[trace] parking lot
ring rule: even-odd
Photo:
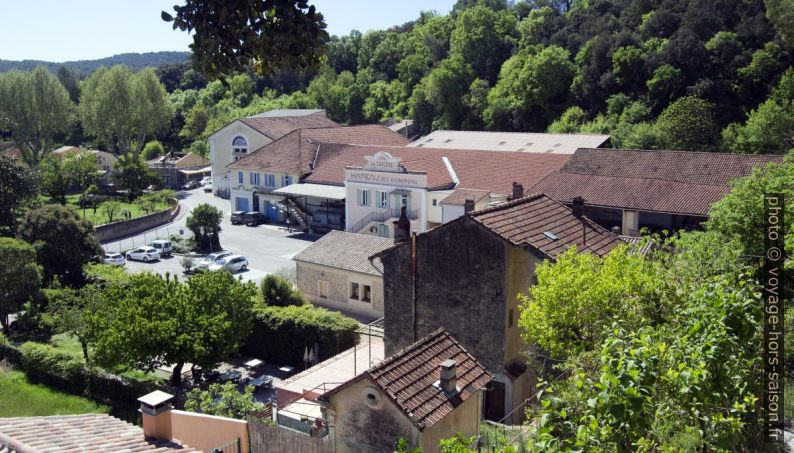
[[[223,249],[245,256],[249,263],[247,271],[236,273],[246,281],[253,281],[257,283],[265,276],[286,267],[294,269],[293,257],[314,241],[318,237],[302,233],[290,233],[282,226],[266,224],[254,227],[230,224],[231,205],[229,201],[204,193],[201,188],[180,193],[182,208],[180,215],[170,224],[158,229],[176,235],[180,229],[185,229],[185,220],[194,206],[203,203],[208,203],[222,210],[224,214],[221,226],[220,242]],[[180,263],[181,256],[174,255],[152,263],[134,262],[127,262],[126,269],[131,272],[139,272],[148,271],[162,274],[169,273],[183,278],[183,269]],[[103,245],[107,251],[115,252],[144,244],[149,238],[153,239],[157,232],[149,232]],[[197,265],[200,258],[194,260]]]

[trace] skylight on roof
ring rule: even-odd
[[[553,145],[553,147],[559,147],[563,144],[559,143],[555,143],[557,144]]]
[[[533,145],[533,142],[529,142],[524,145],[528,147]]]
[[[499,145],[503,145],[506,144],[506,141],[501,141],[500,140]]]
[[[449,138],[445,140],[444,143],[448,143],[452,141],[452,140],[453,139]]]
[[[553,232],[549,231],[547,231],[543,232],[544,237],[545,236],[549,239],[553,241],[555,241],[559,239]]]
[[[430,142],[433,141],[433,138],[428,138],[427,137],[426,142]]]

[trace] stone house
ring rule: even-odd
[[[210,161],[204,157],[192,152],[184,153],[171,152],[147,161],[147,166],[161,177],[164,186],[173,189],[178,189],[187,182],[193,179],[199,180],[209,172]]]
[[[618,237],[594,222],[543,194],[535,194],[483,210],[469,212],[459,218],[399,243],[373,256],[381,259],[384,268],[385,350],[387,356],[442,326],[458,339],[462,345],[478,359],[495,378],[485,398],[484,413],[489,420],[520,423],[524,410],[517,410],[534,391],[536,380],[534,369],[526,361],[527,344],[523,341],[518,324],[518,295],[526,293],[535,280],[535,267],[544,260],[552,259],[574,245],[580,251],[602,256],[622,242]]]
[[[336,452],[393,452],[398,439],[405,439],[410,447],[418,447],[425,453],[439,452],[439,440],[457,435],[470,436],[479,434],[483,391],[491,379],[491,375],[455,338],[443,329],[437,329],[425,337],[388,357],[380,363],[319,397]]]
[[[637,236],[640,229],[647,228],[653,231],[696,228],[707,218],[710,207],[730,191],[730,180],[748,175],[754,167],[760,167],[771,162],[781,162],[784,156],[705,152],[655,150],[596,149],[581,148],[576,151],[562,168],[549,174],[529,190],[533,192],[544,193],[556,200],[570,206],[576,197],[582,197],[587,205],[585,215],[607,228],[617,228],[623,235]]]
[[[368,261],[370,256],[393,245],[393,241],[378,237],[338,231],[331,231],[295,256],[297,285],[299,290],[308,297],[313,304],[343,312],[348,315],[368,322],[383,317],[383,292],[382,265],[379,259]]]

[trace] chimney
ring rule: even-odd
[[[616,225],[611,228],[611,232],[616,235],[620,235],[621,233],[621,227],[618,225]]]
[[[440,374],[439,387],[449,396],[457,394],[456,369],[456,362],[452,359],[448,359],[440,364]]]
[[[583,198],[579,196],[572,199],[572,213],[575,217],[579,218],[583,216],[584,212],[585,202]]]
[[[143,429],[144,434],[147,438],[151,438],[165,440],[171,440],[172,436],[171,415],[171,411],[172,407],[171,402],[174,396],[158,390],[139,398]]]
[[[523,198],[524,194],[524,192],[523,185],[517,182],[513,182],[512,185],[512,199],[514,200],[518,199]]]
[[[410,235],[410,222],[406,214],[406,207],[402,205],[399,219],[393,222],[394,228],[394,242],[395,244],[403,242],[409,239]]]
[[[464,214],[474,211],[475,205],[474,200],[472,199],[466,199],[464,202]]]

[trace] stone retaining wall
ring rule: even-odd
[[[131,236],[157,227],[171,222],[179,213],[180,209],[180,203],[176,200],[172,198],[173,206],[165,210],[145,216],[123,221],[119,221],[97,226],[95,228],[96,235],[100,243],[104,243]]]

